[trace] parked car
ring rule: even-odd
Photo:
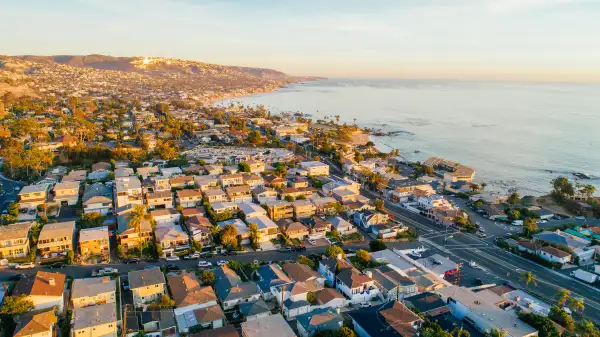
[[[236,251],[231,250],[233,251],[228,251],[227,253],[227,251],[222,254],[225,256],[234,256],[238,255],[238,252]]]
[[[166,271],[175,271],[180,269],[180,267],[176,265],[172,264],[167,264],[166,266],[165,264]]]
[[[316,241],[312,239],[309,239],[308,242],[312,245],[316,245]]]
[[[128,258],[122,261],[126,264],[136,264],[140,262],[141,261],[137,258]]]
[[[154,265],[148,265],[144,267],[144,270],[156,268],[158,268],[158,266]]]
[[[196,259],[200,258],[200,253],[196,252],[192,254],[185,255],[183,258],[188,260],[191,259]]]
[[[421,258],[422,256],[421,254],[415,251],[414,251],[409,254],[409,255],[416,258]]]
[[[200,258],[213,258],[215,256],[213,252],[202,252],[204,253],[200,253]]]
[[[93,277],[100,276],[105,276],[110,275],[116,273],[118,273],[118,270],[115,268],[114,268],[107,267],[96,270],[94,270],[92,271],[92,275]]]
[[[353,248],[345,248],[343,249],[344,253],[348,254],[352,254],[356,253],[357,250]]]
[[[15,269],[33,269],[35,266],[35,264],[31,262],[27,263],[24,263],[15,265]]]
[[[363,302],[358,305],[362,308],[366,308],[371,306],[372,305],[368,302]]]
[[[14,275],[13,275],[7,280],[12,281],[17,281],[22,279],[26,277],[26,275],[24,274],[16,274]]]
[[[181,259],[177,256],[168,256],[170,257],[166,257],[166,261],[178,261]]]
[[[50,265],[50,268],[63,268],[65,267],[65,263],[61,262],[55,262]]]
[[[282,247],[277,250],[279,252],[290,252],[292,251],[292,247],[288,246],[284,246],[286,247]]]
[[[221,260],[217,262],[217,266],[225,266],[227,263],[227,261]]]
[[[293,251],[305,251],[306,249],[306,247],[302,246],[294,246],[293,249]]]
[[[198,266],[200,268],[208,268],[212,267],[212,263],[207,261],[198,261],[197,267]]]
[[[585,220],[586,219],[585,216],[576,216],[575,219],[580,220]]]

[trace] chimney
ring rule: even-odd
[[[49,279],[48,281],[50,286],[54,286],[56,285],[55,283],[55,279],[53,278],[49,278]]]
[[[372,279],[373,277],[372,271],[367,271],[366,270],[365,275]]]

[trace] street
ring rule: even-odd
[[[13,181],[6,178],[0,173],[0,182],[2,185],[2,190],[0,193],[0,211],[6,210],[11,203],[17,200],[17,196],[20,190],[24,184],[20,182]],[[16,187],[19,190],[15,190]]]

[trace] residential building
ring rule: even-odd
[[[168,276],[167,280],[169,289],[175,302],[175,307],[174,312],[178,327],[183,332],[188,332],[190,327],[198,325],[194,311],[198,309],[210,307],[217,305],[217,299],[213,289],[209,286],[202,286],[194,273],[183,273],[181,274]]]
[[[164,309],[160,311],[146,311],[141,313],[141,325],[146,337],[174,337],[178,336],[177,325],[173,310],[168,309]]]
[[[150,221],[146,219],[143,219],[140,225],[139,232],[134,228],[129,226],[130,218],[128,215],[119,215],[117,218],[117,233],[118,240],[121,246],[126,252],[133,248],[140,247],[153,239],[153,234],[152,225]]]
[[[325,279],[322,275],[317,272],[313,270],[308,266],[304,264],[296,263],[283,263],[282,268],[288,276],[292,281],[306,284],[313,283],[317,283],[323,286],[325,281]],[[317,286],[313,288],[319,288]],[[313,287],[308,286],[312,289]]]
[[[174,256],[176,252],[189,249],[190,247],[190,243],[188,234],[182,229],[180,225],[169,225],[165,226],[159,226],[154,230],[155,238],[156,242],[162,247],[163,257],[167,257]]]
[[[256,272],[258,276],[259,280],[257,284],[262,294],[262,298],[266,301],[272,299],[273,295],[271,291],[271,287],[279,285],[286,284],[292,282],[290,278],[286,275],[278,264],[267,264],[267,265],[260,266]]]
[[[154,219],[158,227],[178,224],[181,219],[181,215],[176,209],[172,208],[166,208],[164,209],[157,209],[150,212],[150,216]]]
[[[169,182],[172,188],[179,189],[187,188],[191,188],[195,186],[194,178],[191,176],[179,175],[181,176],[173,176],[169,178]]]
[[[85,337],[101,337],[110,336],[117,337],[117,328],[116,305],[113,303],[106,303],[106,304],[84,307],[75,308],[73,312],[73,324],[72,326],[71,337],[76,337],[80,336]]]
[[[279,314],[267,316],[259,320],[254,320],[241,323],[242,337],[262,337],[266,336],[289,337],[295,337],[297,336],[280,313]]]
[[[135,270],[128,273],[130,288],[133,295],[133,304],[137,307],[154,302],[160,299],[162,295],[166,295],[166,290],[164,274],[162,272],[159,268],[149,268],[151,269]]]
[[[309,313],[296,316],[297,327],[299,336],[304,337],[310,337],[314,335],[318,332],[327,331],[338,331],[343,325],[344,321],[342,317],[330,308],[315,309]]]
[[[141,184],[140,180],[136,177],[123,177],[121,178],[116,178],[114,185],[114,192],[116,204],[117,208],[130,204],[137,205],[143,205],[143,197]]]
[[[321,260],[319,262],[318,272],[322,275],[329,286],[334,287],[336,286],[336,276],[341,270],[354,268],[352,265],[343,260],[341,256],[336,257],[338,258],[332,258],[328,257]]]
[[[301,162],[299,166],[306,171],[308,176],[329,176],[329,165],[323,163],[318,161],[310,161],[308,162]]]
[[[452,205],[450,203],[444,196],[440,195],[430,195],[432,196],[418,198],[417,201],[418,206],[423,209],[428,210],[433,209],[431,208],[441,207],[452,208]]]
[[[376,238],[384,239],[388,239],[396,237],[398,233],[402,233],[408,229],[408,227],[392,222],[389,222],[385,224],[379,224],[373,225],[369,227],[372,233],[378,237]]]
[[[158,191],[153,193],[146,193],[145,198],[145,202],[149,209],[154,209],[173,208],[173,195],[171,191]]]
[[[269,218],[263,215],[257,216],[250,218],[246,218],[246,222],[248,225],[252,224],[256,224],[258,228],[258,232],[260,237],[258,242],[266,242],[271,240],[276,239],[279,233],[279,229],[277,225]]]
[[[289,219],[281,219],[277,221],[280,232],[286,236],[290,239],[297,239],[302,240],[309,235],[309,230],[305,225],[300,222],[296,222]]]
[[[259,320],[266,317],[271,315],[271,310],[265,301],[261,299],[252,302],[240,303],[239,306],[239,311],[242,315],[246,321],[250,321]]]
[[[35,209],[38,205],[46,203],[48,196],[48,185],[44,184],[38,185],[29,185],[22,188],[18,195],[19,208],[24,208]]]
[[[16,326],[13,337],[51,337],[56,335],[56,328],[57,318],[53,309],[39,313],[28,313],[16,318]]]
[[[206,211],[204,207],[202,206],[198,207],[192,208],[186,208],[181,211],[182,215],[184,218],[185,219],[186,217],[189,218],[197,215],[198,216],[206,217]]]
[[[133,169],[128,167],[123,167],[125,168],[117,168],[115,169],[114,174],[115,178],[119,178],[128,177],[134,176],[134,171]]]
[[[340,179],[331,181],[327,183],[322,186],[322,191],[327,195],[332,196],[334,192],[345,190],[352,192],[354,194],[360,194],[360,183],[359,183],[348,178]]]
[[[475,175],[475,170],[471,168],[464,165],[447,160],[442,158],[436,157],[431,157],[426,160],[422,163],[424,167],[429,167],[438,173],[443,176],[444,182],[449,183],[460,181],[466,181],[472,183],[473,179]]]
[[[244,203],[252,203],[252,197],[250,189],[250,186],[246,185],[240,185],[238,186],[231,186],[226,188],[226,192],[230,201],[237,204]]]
[[[53,200],[58,203],[62,205],[73,205],[77,204],[79,198],[79,194],[80,182],[76,181],[64,181],[54,185],[53,192],[54,195]]]
[[[105,258],[109,258],[110,252],[110,248],[109,231],[107,226],[103,226],[101,227],[97,227],[91,228],[81,229],[79,233],[79,243],[78,247],[81,255],[85,257],[93,255],[97,255]]]
[[[309,180],[305,177],[300,176],[296,176],[287,179],[288,187],[293,188],[299,189],[302,188],[308,188],[309,186]]]
[[[455,262],[448,258],[438,254],[434,254],[424,258],[422,258],[415,261],[420,264],[426,268],[440,278],[445,278],[455,274],[458,272],[458,263]]]
[[[327,221],[316,216],[310,218],[300,219],[300,220],[309,230],[311,239],[316,239],[325,237],[327,233],[331,231],[332,225]]]
[[[98,213],[102,216],[105,216],[111,214],[113,209],[113,192],[112,188],[104,184],[100,183],[94,183],[85,187],[82,201],[83,209],[84,214],[94,213],[92,212]]]
[[[200,189],[200,190],[204,192],[204,191],[215,188],[218,186],[219,179],[212,176],[194,176],[194,179],[196,187]]]
[[[264,162],[256,160],[249,160],[245,162],[248,164],[250,168],[250,172],[254,174],[258,174],[264,172],[265,168],[265,166]]]
[[[299,219],[308,218],[312,217],[315,214],[316,208],[313,203],[309,200],[308,199],[305,199],[301,200],[295,200],[292,204],[295,219]]]
[[[211,306],[193,310],[194,317],[199,327],[205,329],[215,329],[223,327],[225,318],[225,314],[219,305],[217,304]]]
[[[363,274],[354,268],[347,268],[339,271],[336,276],[336,288],[353,303],[361,303],[370,301],[379,295],[379,290],[375,284],[375,281],[372,276],[372,273],[367,271]]]
[[[64,182],[69,181],[73,181],[82,182],[86,180],[87,176],[87,171],[85,170],[72,170],[74,171],[70,171],[67,175],[63,176],[62,181]]]
[[[423,314],[426,318],[434,317],[450,312],[446,303],[442,300],[440,295],[434,293],[428,292],[421,292],[423,293],[416,294],[404,299],[404,303],[410,308],[414,308],[416,312]]]
[[[323,288],[315,293],[316,299],[316,304],[323,308],[330,308],[334,309],[341,308],[345,306],[346,300],[344,296],[337,290],[332,288]]]
[[[240,335],[236,329],[233,325],[230,325],[220,328],[203,330],[199,332],[194,334],[194,337],[240,337]]]
[[[276,221],[280,219],[285,219],[293,217],[293,207],[291,203],[283,201],[279,201],[267,201],[266,204],[269,216],[272,220]]]
[[[155,176],[159,174],[159,171],[158,167],[154,166],[149,166],[151,167],[140,167],[136,169],[137,174],[141,177],[142,181],[149,177]]]
[[[272,289],[273,296],[278,302],[279,306],[283,308],[283,313],[288,319],[310,312],[312,308],[308,300],[308,296],[309,290],[304,283],[296,282],[273,286]]]
[[[87,306],[98,305],[109,303],[116,305],[116,281],[107,276],[106,277],[74,279],[71,288],[71,303],[74,308],[87,307]]]
[[[200,189],[186,189],[182,190],[178,190],[176,193],[177,197],[176,199],[178,204],[184,208],[196,207],[202,204],[202,199],[203,195]]]
[[[250,186],[250,189],[253,190],[260,188],[264,188],[265,186],[265,182],[263,178],[258,175],[254,174],[244,174],[243,177],[243,183],[246,185]]]
[[[215,189],[203,190],[204,195],[209,203],[211,204],[217,202],[224,202],[228,201],[227,195],[222,189],[218,188]]]
[[[213,246],[213,239],[211,233],[212,224],[209,219],[203,216],[195,215],[188,218],[185,223],[189,233],[191,237],[194,241],[198,242],[204,247]]]
[[[231,269],[227,265],[218,267],[214,270],[215,280],[215,292],[224,309],[227,310],[232,308],[237,304],[257,300],[260,298],[260,292],[258,286],[252,282],[242,282],[241,278]]]
[[[338,216],[330,218],[326,219],[331,224],[333,229],[334,229],[341,235],[346,235],[358,232],[357,228],[349,222]]]
[[[551,262],[555,262],[563,264],[570,262],[572,258],[572,254],[559,249],[555,248],[551,246],[544,246],[539,249],[538,254],[541,258],[547,261]]]
[[[383,265],[366,271],[367,275],[370,272],[371,277],[375,280],[375,284],[380,291],[383,298],[389,301],[392,300],[399,300],[417,293],[417,287],[414,281],[403,274],[399,273],[398,271],[387,265]]]
[[[389,220],[389,215],[384,213],[379,212],[367,211],[363,211],[361,212],[355,212],[353,215],[353,219],[354,223],[366,229],[369,229],[369,227],[374,225],[387,223]]]
[[[258,187],[252,191],[253,198],[257,203],[262,204],[260,205],[265,204],[270,201],[276,201],[278,197],[278,192],[273,189],[269,187]]]
[[[332,197],[316,198],[314,197],[310,199],[311,201],[315,206],[316,207],[315,212],[316,215],[324,215],[329,214],[335,211],[336,207],[340,205],[339,204],[336,199]]]
[[[249,238],[250,236],[250,232],[248,227],[242,220],[237,218],[233,218],[228,220],[217,223],[217,225],[223,229],[224,227],[228,225],[232,225],[237,231],[238,235],[240,238],[240,244],[249,244],[250,242]]]
[[[400,302],[394,301],[382,305],[364,308],[347,313],[352,320],[354,330],[357,336],[362,337],[416,337],[423,320]]]
[[[243,174],[230,174],[228,175],[223,175],[219,177],[222,186],[225,187],[240,185],[244,185],[243,178]]]
[[[38,249],[41,255],[45,256],[54,254],[65,253],[73,249],[73,244],[75,233],[75,221],[68,221],[70,222],[50,223],[43,226],[38,239]]]
[[[183,171],[178,167],[168,167],[170,168],[163,167],[159,167],[159,170],[161,174],[162,175],[170,178],[170,177],[179,175],[183,174]]]
[[[171,191],[171,187],[169,177],[163,176],[151,176],[151,177],[144,180],[145,186],[146,184],[149,188],[147,189],[153,192],[167,191]]]
[[[262,215],[266,216],[267,215],[267,211],[259,205],[252,203],[239,203],[238,206],[240,212],[243,213],[245,218],[249,218]]]
[[[211,203],[211,207],[216,214],[220,214],[225,212],[236,213],[238,210],[238,204],[231,202],[226,201],[224,202],[217,202]]]
[[[30,230],[33,225],[33,222],[21,222],[19,223],[11,224],[3,226],[0,226],[0,249],[0,258],[5,259],[18,258],[28,256],[30,249],[29,239],[30,235]]]
[[[286,180],[282,178],[269,174],[264,177],[264,179],[266,186],[268,186],[272,188],[284,188],[287,184]]]
[[[12,296],[19,296],[24,295],[33,302],[34,310],[50,309],[56,307],[60,313],[62,312],[64,305],[64,293],[66,282],[66,275],[61,273],[38,271],[34,274],[30,275],[18,281],[13,291]]]

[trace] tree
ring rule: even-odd
[[[176,159],[178,155],[178,153],[176,147],[168,142],[163,142],[165,143],[162,143],[158,146],[156,151],[159,157],[164,160],[169,160]]]
[[[592,185],[588,184],[584,186],[583,187],[581,191],[581,192],[589,198],[593,197],[593,196],[596,191],[596,187]]]
[[[226,225],[223,229],[221,233],[221,243],[223,246],[236,247],[237,245],[237,237],[238,233],[236,228],[232,225]]]
[[[235,271],[237,271],[241,270],[242,266],[240,262],[236,260],[230,260],[227,262],[227,266],[231,269]]]
[[[526,312],[521,312],[518,316],[522,321],[530,325],[534,328],[538,330],[538,337],[560,337],[558,330],[554,324],[553,324],[552,320],[545,316],[535,314]]]
[[[585,319],[578,325],[578,330],[582,331],[581,337],[600,337],[600,331],[595,327],[594,323],[589,320]]]
[[[377,198],[374,202],[374,207],[375,205],[376,210],[381,211],[385,210],[384,209],[384,201],[381,199]]]
[[[526,218],[524,222],[523,231],[524,234],[528,237],[530,237],[538,231],[538,227],[534,218]]]
[[[521,279],[525,282],[527,289],[529,286],[529,284],[534,284],[532,285],[537,286],[537,283],[535,275],[531,272],[525,272],[521,275]]]
[[[366,250],[360,249],[356,252],[356,256],[361,262],[366,263],[370,261],[371,261],[371,257],[369,253]]]
[[[275,174],[279,177],[283,177],[287,175],[287,170],[285,166],[286,165],[278,165],[275,170]]]
[[[215,281],[215,277],[213,272],[211,271],[203,271],[200,276],[201,281],[203,285],[213,285]]]
[[[67,253],[67,263],[69,264],[73,264],[74,262],[74,254],[73,250],[69,250]]]
[[[296,199],[291,195],[285,195],[284,200],[288,202],[292,202]]]
[[[573,196],[575,192],[573,184],[567,178],[563,176],[560,176],[552,180],[553,192],[558,195],[563,197],[568,196]]]
[[[138,245],[141,250],[141,239],[142,241],[141,234],[142,224],[146,216],[147,212],[146,207],[142,205],[136,205],[133,210],[128,216],[129,221],[127,225],[128,227],[133,229],[138,235]]]
[[[162,309],[171,308],[175,306],[175,301],[172,299],[167,295],[163,294],[157,302],[149,305],[149,308],[154,309]]]
[[[191,246],[193,251],[196,252],[201,252],[203,248],[202,244],[201,243],[197,241],[192,239],[191,242]]]
[[[338,246],[333,245],[326,247],[325,255],[330,257],[333,258],[337,258],[340,253],[342,257],[345,257],[345,254],[342,248]]]
[[[562,307],[566,305],[571,296],[571,291],[566,289],[561,289],[556,293],[555,297],[557,298],[557,304]]]
[[[420,336],[425,337],[452,337],[452,335],[448,332],[443,329],[437,322],[428,320],[422,324],[420,331]]]
[[[252,223],[248,225],[249,233],[249,239],[252,246],[255,247],[259,244],[260,238],[260,233],[259,233],[257,224]]]
[[[371,251],[371,252],[375,252],[387,249],[387,247],[383,241],[378,239],[377,240],[373,240],[369,242],[369,247]]]
[[[508,203],[512,205],[519,203],[520,199],[519,193],[517,191],[513,191],[509,196],[507,200],[507,204]]]
[[[575,327],[575,323],[573,319],[567,312],[560,308],[556,306],[553,306],[550,310],[548,317],[565,328],[566,329],[572,332],[573,331]]]
[[[298,263],[306,265],[313,269],[315,268],[315,262],[311,259],[305,256],[302,255],[298,257]]]
[[[341,327],[338,333],[338,337],[356,337],[354,331],[347,327]]]
[[[312,305],[316,304],[316,294],[312,292],[308,292],[307,295],[307,301]]]
[[[245,162],[240,162],[238,165],[238,167],[239,171],[248,173],[251,172],[251,169],[249,164]]]
[[[568,302],[570,308],[575,312],[579,311],[583,311],[585,309],[584,300],[583,298],[579,298],[571,297]]]
[[[104,217],[99,214],[101,213],[95,212],[89,212],[91,213],[86,213],[81,216],[79,226],[82,228],[92,228],[102,226],[104,222]]]
[[[8,296],[4,299],[4,303],[0,309],[0,314],[7,315],[17,315],[25,313],[33,309],[34,307],[33,301],[26,296],[28,295],[22,294],[18,296]]]

